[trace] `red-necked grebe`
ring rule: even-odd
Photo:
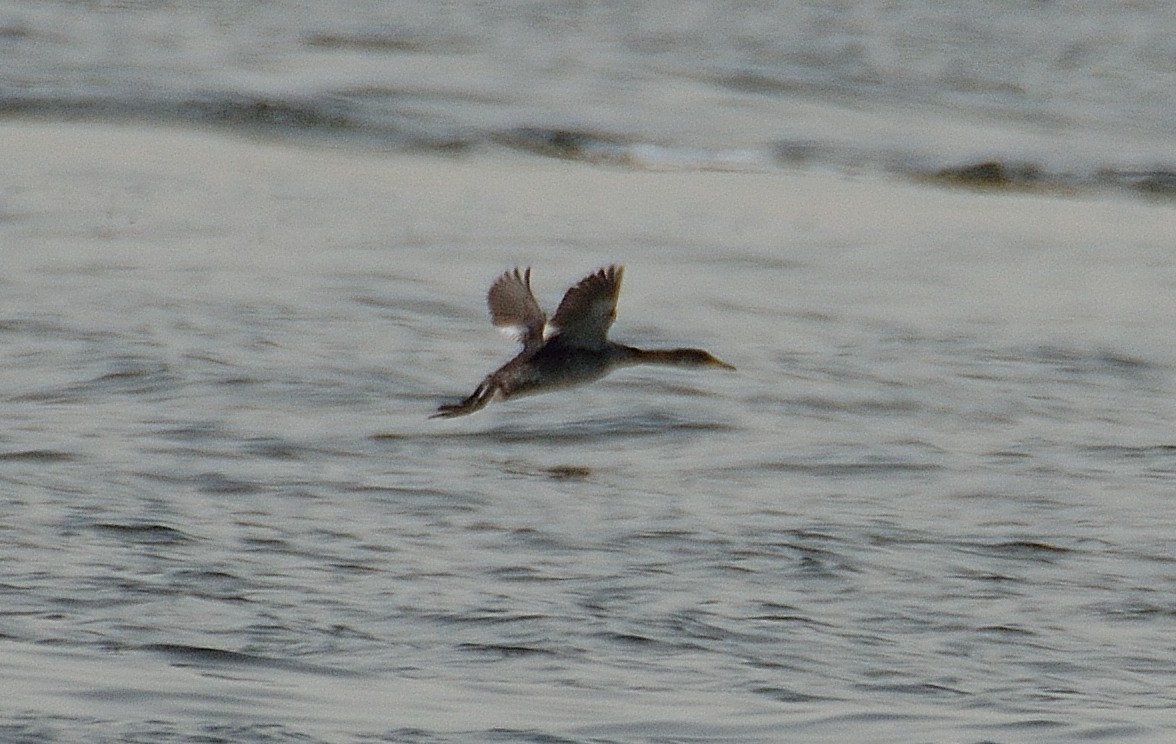
[[[699,349],[644,350],[616,343],[607,339],[607,333],[615,317],[623,270],[621,266],[608,266],[586,277],[567,291],[550,322],[535,299],[530,286],[530,269],[506,272],[491,285],[487,298],[492,322],[495,326],[516,331],[523,346],[521,353],[484,379],[471,395],[459,403],[442,405],[430,418],[450,418],[476,412],[494,400],[545,392],[596,380],[619,367],[643,364],[657,364],[692,367],[716,367],[731,370],[736,368]]]

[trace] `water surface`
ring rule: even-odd
[[[1176,727],[1172,492],[1176,483],[1176,370],[1171,317],[1176,219],[1169,202],[1172,90],[1170,13],[1146,4],[907,4],[880,9],[797,3],[492,4],[43,4],[0,5],[0,341],[0,562],[0,666],[7,685],[0,739],[18,742],[660,742],[731,741],[1169,742]],[[585,388],[494,405],[468,419],[428,421],[437,403],[460,398],[515,350],[489,326],[483,299],[490,280],[515,265],[533,265],[536,294],[550,311],[570,283],[612,261],[627,265],[614,337],[640,346],[701,346],[739,367],[738,373],[629,369]]]

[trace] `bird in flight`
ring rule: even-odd
[[[624,267],[612,265],[590,274],[567,291],[550,322],[530,290],[531,269],[507,271],[490,286],[487,298],[492,322],[497,327],[515,332],[524,347],[519,354],[483,380],[470,396],[457,403],[441,405],[430,418],[451,418],[476,412],[492,401],[545,392],[597,380],[616,368],[642,364],[656,364],[689,367],[714,367],[731,370],[735,368],[700,349],[688,348],[645,350],[607,340],[607,333],[614,320]]]

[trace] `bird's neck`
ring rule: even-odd
[[[642,365],[646,364],[680,366],[685,364],[682,358],[683,349],[661,349],[649,350],[625,346],[621,346],[622,351],[619,357],[619,362],[626,365]]]

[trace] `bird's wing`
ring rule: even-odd
[[[598,348],[604,345],[609,328],[614,320],[623,272],[623,267],[613,265],[599,270],[583,279],[567,291],[551,321],[552,325],[558,328],[560,338],[568,344],[590,348]]]
[[[517,267],[513,272],[506,272],[493,283],[489,290],[487,299],[492,322],[495,326],[513,332],[523,344],[525,350],[542,344],[546,317],[533,295],[530,286],[530,267],[521,272]]]

